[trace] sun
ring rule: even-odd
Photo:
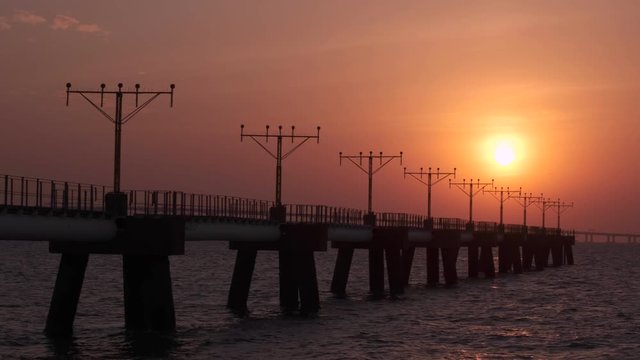
[[[496,148],[494,154],[494,160],[502,166],[507,166],[511,164],[516,159],[516,155],[514,149],[510,144],[506,143],[500,143]]]

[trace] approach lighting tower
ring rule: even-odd
[[[517,190],[511,190],[508,186],[505,190],[502,186],[499,189],[495,188],[488,190],[483,190],[483,194],[487,193],[491,194],[494,198],[500,202],[500,225],[503,226],[504,224],[503,218],[504,204],[507,201],[511,198],[514,198],[516,195],[519,196],[521,195],[521,189]]]
[[[553,207],[554,209],[557,213],[557,227],[558,231],[562,231],[560,229],[560,218],[562,213],[563,213],[570,208],[573,208],[573,202],[569,203],[561,202],[559,197],[558,200],[554,202],[556,206]]]
[[[546,211],[551,208],[555,206],[556,206],[558,201],[554,201],[549,198],[544,198],[544,194],[542,192],[539,197],[538,200],[532,202],[541,210],[542,216],[542,228],[544,229],[546,226]]]
[[[70,94],[79,94],[106,118],[115,125],[114,177],[114,193],[120,193],[121,161],[121,138],[122,126],[130,120],[148,105],[161,95],[170,95],[170,107],[173,107],[173,98],[175,85],[171,83],[169,91],[140,91],[140,84],[135,84],[135,90],[123,90],[123,84],[119,83],[116,90],[105,90],[106,85],[104,83],[100,85],[100,90],[71,90],[71,83],[66,83],[66,105],[69,106],[69,98]],[[105,95],[115,95],[115,114],[113,118],[102,109]],[[123,116],[123,99],[124,95],[135,95],[135,108],[130,112]],[[99,105],[88,96],[100,95],[100,103]],[[140,105],[138,104],[139,96],[150,96]]]
[[[541,197],[536,196],[532,196],[532,193],[524,193],[520,195],[513,198],[523,207],[523,225],[526,229],[527,223],[527,208],[536,202],[542,199],[541,198]]]
[[[285,159],[310,139],[316,139],[318,144],[319,142],[320,126],[317,126],[317,131],[316,135],[295,135],[295,126],[291,126],[291,134],[287,135],[282,133],[282,126],[278,126],[278,134],[270,134],[269,131],[270,127],[266,125],[266,132],[263,134],[248,134],[244,133],[244,125],[241,125],[241,143],[245,137],[249,137],[272,157],[276,160],[276,173],[275,196],[275,203],[276,207],[282,207],[282,161]],[[292,145],[297,138],[302,140],[294,146],[290,150],[283,154],[283,139],[291,139]],[[276,138],[276,150],[275,154],[260,141],[263,139],[266,144],[272,138]]]
[[[488,182],[481,182],[478,178],[474,184],[473,179],[468,182],[464,178],[462,182],[452,182],[450,178],[449,183],[449,187],[454,186],[458,187],[463,193],[469,197],[469,224],[473,224],[473,197],[479,193],[479,192],[483,191],[485,187],[489,186],[493,186],[494,182],[493,178],[490,183]]]
[[[391,161],[397,158],[400,160],[400,164],[402,164],[403,151],[398,155],[383,155],[383,151],[376,155],[375,156],[371,150],[368,155],[363,155],[362,151],[357,155],[345,155],[341,152],[339,153],[340,165],[342,164],[342,159],[347,159],[366,174],[368,175],[368,215],[372,215],[372,184],[373,176]],[[366,170],[362,164],[363,159],[368,160],[368,166]],[[375,169],[373,163],[373,159],[379,160],[379,164]]]
[[[433,172],[431,167],[429,167],[427,172],[424,172],[422,167],[419,172],[408,172],[406,166],[404,169],[404,173],[405,179],[407,175],[409,175],[421,183],[427,186],[428,191],[427,206],[427,218],[430,224],[432,224],[432,214],[431,210],[432,196],[432,186],[437,184],[452,175],[455,179],[456,172],[456,168],[453,169],[453,172],[440,172],[439,168],[436,169],[436,172]],[[426,181],[423,179],[426,175]]]

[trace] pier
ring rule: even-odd
[[[475,181],[449,182],[449,186],[455,185],[469,197],[469,219],[432,218],[431,209],[432,186],[457,173],[436,171],[404,172],[422,182],[422,177],[427,175],[428,195],[428,215],[373,211],[373,178],[378,171],[397,158],[402,165],[403,153],[388,155],[371,151],[367,154],[347,155],[339,154],[339,158],[350,162],[368,175],[368,206],[366,211],[323,205],[287,204],[282,200],[282,162],[309,140],[320,141],[320,126],[313,135],[297,134],[294,125],[287,134],[280,125],[274,134],[267,125],[264,133],[248,132],[240,125],[240,140],[251,139],[275,160],[275,201],[269,201],[175,191],[125,190],[121,187],[121,158],[122,126],[158,97],[166,95],[172,107],[175,87],[172,83],[167,91],[143,91],[138,83],[133,90],[124,90],[121,82],[115,90],[107,90],[103,83],[98,90],[76,90],[66,83],[67,106],[72,93],[79,95],[115,125],[113,186],[107,186],[6,175],[0,175],[0,240],[48,241],[50,253],[62,254],[44,332],[52,336],[67,335],[71,332],[90,255],[117,255],[122,257],[122,266],[125,328],[132,330],[173,331],[176,325],[169,256],[184,255],[187,241],[227,241],[236,258],[227,303],[229,310],[241,315],[247,312],[247,302],[257,256],[262,251],[278,251],[280,306],[285,313],[314,314],[321,308],[314,253],[326,251],[329,245],[338,250],[330,291],[340,298],[346,296],[354,250],[368,250],[369,290],[372,298],[397,297],[403,294],[409,281],[416,249],[426,248],[427,285],[439,285],[442,265],[445,286],[456,286],[458,279],[456,264],[460,247],[466,247],[468,255],[468,278],[495,278],[494,247],[499,257],[498,273],[520,273],[531,269],[542,270],[549,265],[558,266],[573,263],[574,232],[560,229],[560,214],[572,205],[524,194],[524,225],[503,224],[504,191],[500,192],[500,222],[476,221],[473,216],[473,197],[495,183]],[[543,227],[526,226],[526,210],[536,200],[542,201]],[[557,228],[544,227],[544,211],[551,205],[557,208]],[[111,116],[102,110],[105,96],[115,98],[115,115]],[[123,99],[126,95],[135,98],[135,108],[127,114],[123,112]],[[268,148],[269,139],[275,140],[276,150]],[[291,140],[291,149],[284,149],[284,139]]]
[[[52,336],[71,333],[86,268],[91,254],[122,255],[124,284],[125,328],[164,331],[175,329],[176,324],[169,262],[170,256],[183,255],[188,241],[227,241],[236,258],[227,305],[234,312],[242,314],[247,311],[247,301],[256,258],[260,251],[279,251],[280,304],[285,312],[316,313],[320,308],[314,254],[331,246],[338,249],[331,290],[338,297],[348,293],[348,278],[354,251],[367,250],[369,254],[369,286],[372,297],[394,297],[402,294],[408,283],[415,251],[425,247],[427,255],[427,285],[439,285],[440,265],[444,271],[444,285],[454,286],[458,279],[456,265],[459,249],[466,246],[469,254],[468,277],[496,277],[493,259],[495,247],[498,255],[498,273],[513,273],[573,263],[572,247],[576,241],[573,232],[555,228],[544,228],[447,218],[429,218],[417,214],[373,212],[322,205],[305,205],[287,204],[276,206],[274,202],[216,195],[192,194],[174,191],[131,190],[114,193],[112,187],[5,175],[0,175],[0,240],[48,241],[50,253],[61,254],[60,264],[46,325],[46,332]]]

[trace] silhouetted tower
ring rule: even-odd
[[[523,208],[523,225],[526,229],[527,223],[527,208],[533,204],[541,198],[536,196],[536,197],[532,196],[532,193],[526,194],[528,193],[525,193],[518,196],[514,197],[513,197]]]
[[[541,209],[542,221],[542,228],[544,229],[546,226],[546,211],[551,208],[555,206],[556,206],[557,201],[552,201],[552,200],[548,198],[544,198],[544,197],[543,193],[541,193],[537,200],[533,201],[533,202],[537,207]]]
[[[342,163],[342,159],[347,159],[368,175],[368,215],[372,215],[372,180],[374,175],[390,162],[396,158],[400,159],[400,164],[402,164],[402,158],[403,154],[401,151],[399,155],[385,155],[381,152],[375,156],[371,150],[368,156],[363,156],[362,152],[357,155],[343,155],[341,151],[339,154],[340,160],[340,164]],[[362,165],[362,159],[368,159],[368,167],[366,170]],[[379,160],[379,166],[374,169],[373,161],[374,159]]]
[[[569,203],[561,202],[559,197],[558,199],[555,203],[554,209],[557,213],[557,228],[559,232],[560,230],[560,218],[562,213],[566,212],[569,208],[573,208],[573,202]]]
[[[517,190],[511,190],[507,186],[506,190],[502,187],[499,189],[494,188],[490,190],[483,190],[483,193],[488,193],[492,195],[496,199],[500,202],[500,225],[503,226],[504,224],[503,218],[504,204],[507,201],[511,198],[514,198],[516,194],[519,196],[521,195],[521,189]]]
[[[432,186],[437,184],[452,175],[455,179],[456,172],[456,168],[454,168],[453,172],[440,172],[439,168],[436,169],[436,172],[432,172],[431,166],[429,167],[427,172],[424,172],[422,167],[419,172],[408,172],[405,166],[404,171],[405,179],[407,175],[409,175],[421,183],[427,186],[428,190],[427,205],[427,216],[428,224],[432,225],[433,223],[431,207],[432,199]],[[424,180],[423,176],[426,176],[426,181]],[[435,174],[435,180],[432,178]]]
[[[140,84],[135,84],[135,90],[122,90],[124,84],[120,83],[117,85],[118,89],[113,91],[105,90],[106,85],[104,83],[100,85],[100,90],[71,90],[71,83],[67,83],[66,88],[67,96],[65,105],[69,106],[69,94],[79,94],[104,116],[115,125],[114,178],[114,193],[120,193],[121,157],[121,138],[122,126],[130,120],[148,105],[161,95],[165,94],[170,95],[170,107],[173,107],[173,96],[175,87],[174,83],[170,85],[170,91],[140,91]],[[113,117],[108,114],[102,109],[105,95],[115,95],[115,116]],[[123,99],[124,95],[135,95],[135,108],[129,113],[123,116]],[[99,105],[86,95],[100,94],[100,103]],[[139,96],[146,95],[150,97],[140,105],[138,105]]]
[[[489,183],[488,182],[482,183],[478,178],[474,184],[473,179],[466,183],[466,179],[463,179],[463,182],[456,183],[451,181],[451,178],[449,181],[449,186],[455,185],[457,187],[464,193],[469,197],[469,224],[473,224],[473,197],[483,190],[487,186],[493,186],[494,180]],[[468,190],[465,188],[468,186]]]
[[[291,135],[282,134],[282,126],[278,126],[278,134],[270,134],[269,131],[270,127],[266,125],[266,132],[263,134],[248,134],[244,133],[244,125],[241,125],[241,142],[246,137],[250,137],[254,141],[273,158],[276,160],[276,173],[275,196],[275,203],[276,207],[282,207],[282,161],[310,139],[316,139],[319,144],[319,140],[320,126],[317,127],[317,135],[295,135],[295,126],[291,126]],[[292,145],[296,139],[302,139],[302,141],[298,143],[291,149],[287,152],[283,154],[283,138],[291,139]],[[276,138],[276,150],[275,154],[262,143],[258,140],[263,138],[266,144],[270,138]]]

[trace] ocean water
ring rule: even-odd
[[[72,339],[53,341],[42,335],[60,255],[48,254],[47,243],[0,241],[0,358],[86,358],[270,359],[636,359],[640,354],[640,246],[628,244],[579,244],[575,246],[576,265],[529,272],[520,275],[506,274],[492,279],[466,279],[466,252],[462,250],[458,261],[460,282],[456,288],[427,288],[424,248],[417,251],[409,288],[401,299],[368,300],[367,251],[356,249],[346,299],[336,299],[328,292],[336,254],[334,250],[316,254],[322,310],[316,317],[290,317],[281,314],[278,307],[277,255],[272,252],[259,252],[249,300],[250,315],[244,318],[235,317],[225,307],[235,253],[227,248],[226,243],[210,242],[187,242],[187,255],[171,257],[177,330],[174,334],[130,333],[124,331],[121,260],[119,256],[97,255],[90,258]]]

